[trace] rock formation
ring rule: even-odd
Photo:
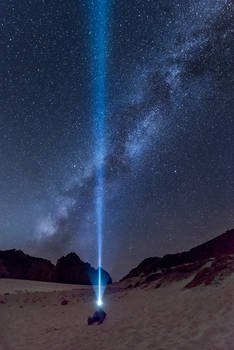
[[[98,270],[94,269],[89,263],[85,263],[81,261],[79,257],[75,253],[71,253],[66,256],[61,258],[57,262],[56,267],[54,273],[54,281],[59,282],[67,283],[88,284],[97,284],[98,278]],[[112,283],[111,278],[107,272],[102,269],[102,280],[104,284],[108,284]]]
[[[56,266],[52,264],[49,260],[33,257],[22,252],[21,250],[12,250],[0,251],[0,278],[12,278],[29,280],[33,280],[53,282],[77,284],[95,284],[98,280],[98,269],[94,269],[89,263],[83,263],[75,253],[71,253],[64,257],[58,259]],[[103,284],[108,284],[112,283],[111,277],[106,271],[102,270],[102,280]]]
[[[151,257],[144,260],[135,268],[130,271],[122,280],[129,278],[138,276],[142,273],[147,274],[156,271],[160,268],[162,269],[194,262],[199,261],[213,257],[217,257],[223,255],[234,254],[234,229],[232,229],[211,240],[192,249],[188,251],[180,253],[166,255],[162,258],[156,257]]]
[[[45,259],[32,257],[24,253],[20,250],[9,250],[5,251],[0,251],[0,278],[6,278],[27,279],[32,280],[30,279],[41,281],[51,281],[53,273],[55,267],[50,261]]]
[[[170,282],[185,280],[184,288],[191,288],[200,285],[204,285],[220,283],[225,277],[234,273],[234,230],[229,230],[223,234],[188,251],[176,254],[166,255],[162,258],[156,257],[152,257],[144,260],[135,268],[128,273],[122,280],[127,288],[137,287],[140,286],[144,288],[150,285],[154,285],[157,288]]]

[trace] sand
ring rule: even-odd
[[[0,350],[46,350],[92,350],[96,349],[109,350],[123,350],[127,349],[142,350],[146,349],[155,350],[234,350],[234,278],[230,277],[221,284],[194,288],[189,290],[183,290],[183,282],[176,282],[155,290],[153,285],[145,289],[138,288],[132,289],[121,289],[121,284],[113,285],[104,298],[104,308],[107,313],[107,318],[102,325],[87,326],[87,317],[95,312],[95,300],[92,287],[16,280],[0,280]],[[64,298],[68,301],[68,305],[60,305]]]

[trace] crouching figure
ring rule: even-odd
[[[93,317],[88,317],[88,325],[93,325],[91,324],[97,323],[98,325],[102,324],[106,317],[106,313],[101,309],[97,310],[94,314]]]

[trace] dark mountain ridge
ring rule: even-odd
[[[93,268],[90,264],[82,261],[75,253],[71,253],[57,260],[57,264],[53,265],[49,260],[41,258],[33,257],[22,252],[24,251],[12,249],[13,250],[0,251],[0,278],[10,278],[51,282],[78,284],[97,284],[98,278],[98,269]],[[111,284],[112,280],[108,272],[102,269],[102,278],[103,284]]]
[[[220,235],[219,236],[193,248],[191,250],[175,254],[169,254],[162,257],[151,257],[144,260],[135,268],[130,271],[122,280],[123,280],[141,275],[142,273],[147,275],[160,269],[167,269],[181,265],[192,263],[199,261],[203,261],[210,258],[215,257],[219,257],[223,255],[234,254],[234,229],[231,229]]]

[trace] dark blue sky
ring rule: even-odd
[[[116,280],[144,258],[183,250],[205,241],[233,226],[234,171],[233,62],[233,6],[230,0],[166,1],[117,0],[112,2],[108,31],[108,64],[106,134],[107,149],[106,162],[104,246],[103,263]],[[12,0],[0,3],[0,90],[0,249],[20,248],[29,253],[54,259],[70,251],[76,251],[81,258],[95,265],[97,260],[94,191],[95,184],[93,125],[91,109],[93,73],[91,69],[91,46],[93,33],[90,27],[91,18],[88,1],[46,1]]]

